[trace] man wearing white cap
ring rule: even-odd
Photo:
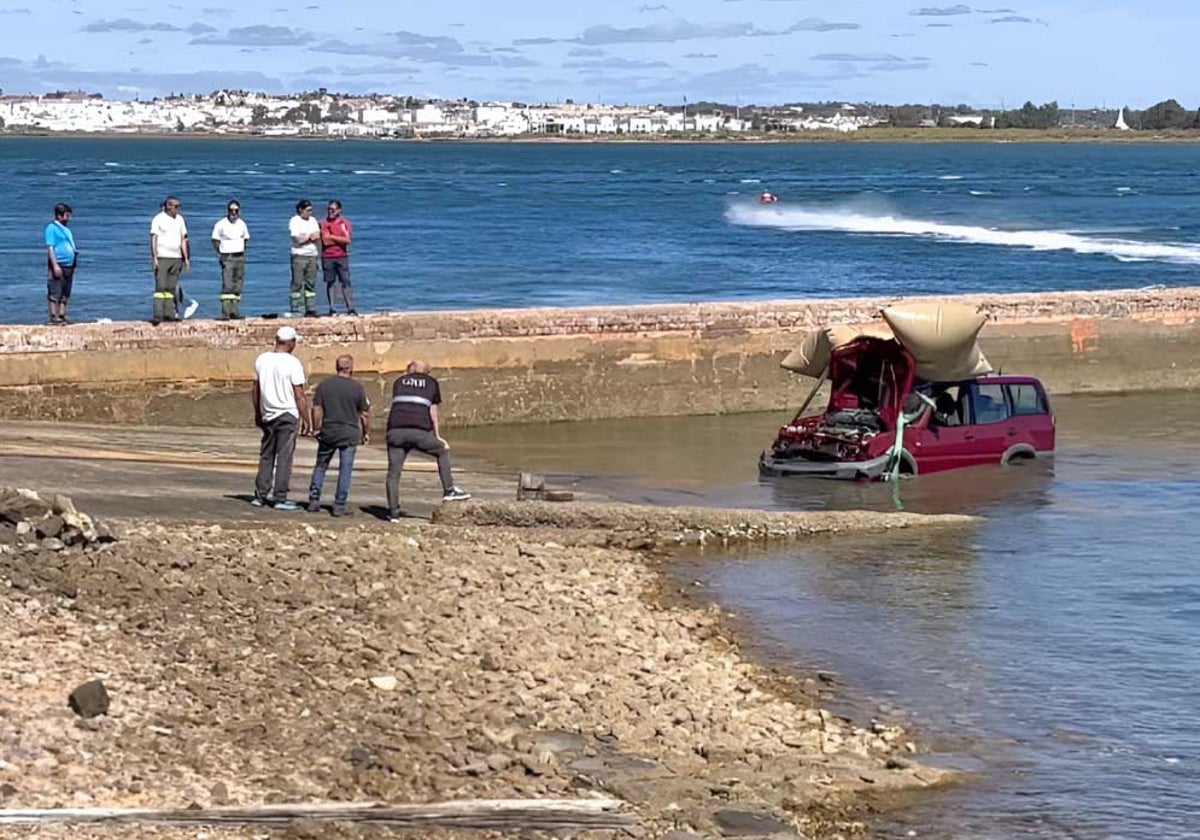
[[[299,335],[292,326],[282,326],[276,333],[274,350],[258,355],[255,364],[255,379],[252,393],[256,423],[262,430],[259,465],[252,504],[260,507],[270,503],[276,510],[295,511],[300,507],[287,499],[297,435],[307,435],[311,427],[310,407],[303,390],[306,379],[302,364],[294,354]]]

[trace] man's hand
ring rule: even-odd
[[[447,451],[450,449],[450,446],[446,440],[438,435],[438,440],[442,443]]]
[[[61,265],[56,263],[51,267],[52,274],[55,279],[63,279],[63,271]]]
[[[256,413],[254,416],[254,422],[255,426],[259,428],[263,428],[265,424],[260,414]]]
[[[182,268],[183,272],[190,272],[190,265],[191,265],[189,257],[184,257],[183,264]]]
[[[151,261],[151,268],[153,273],[156,273],[158,268],[158,261],[157,257],[152,256]]]

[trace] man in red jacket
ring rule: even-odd
[[[334,285],[340,286],[348,315],[357,315],[355,308],[350,274],[348,250],[351,242],[352,230],[352,223],[342,215],[342,203],[337,200],[330,200],[327,209],[327,218],[320,223],[320,230],[322,246],[322,265],[324,280],[327,287],[327,297],[330,315],[334,315]]]

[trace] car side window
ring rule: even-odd
[[[1010,394],[1013,413],[1016,416],[1047,414],[1046,407],[1036,386],[1028,384],[1015,384],[1007,386]]]
[[[1003,386],[998,384],[978,384],[974,390],[973,395],[973,415],[974,423],[979,425],[1002,422],[1009,418],[1009,412]]]

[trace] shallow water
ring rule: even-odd
[[[778,552],[679,564],[677,574],[702,583],[713,598],[738,615],[751,646],[775,662],[835,670],[858,714],[903,718],[936,750],[935,761],[985,772],[976,783],[927,797],[880,825],[883,835],[964,838],[1179,838],[1200,836],[1194,817],[1200,807],[1200,569],[1195,548],[1200,542],[1200,423],[1189,393],[1150,396],[1058,399],[1059,452],[1054,461],[1011,468],[984,468],[916,479],[903,485],[901,495],[908,510],[976,512],[982,523],[964,532],[842,539]],[[883,485],[757,480],[753,459],[783,415],[749,415],[536,427],[532,430],[481,430],[464,435],[463,446],[506,462],[552,472],[572,462],[585,464],[581,486],[597,486],[632,499],[781,508],[891,507],[892,493]]]

